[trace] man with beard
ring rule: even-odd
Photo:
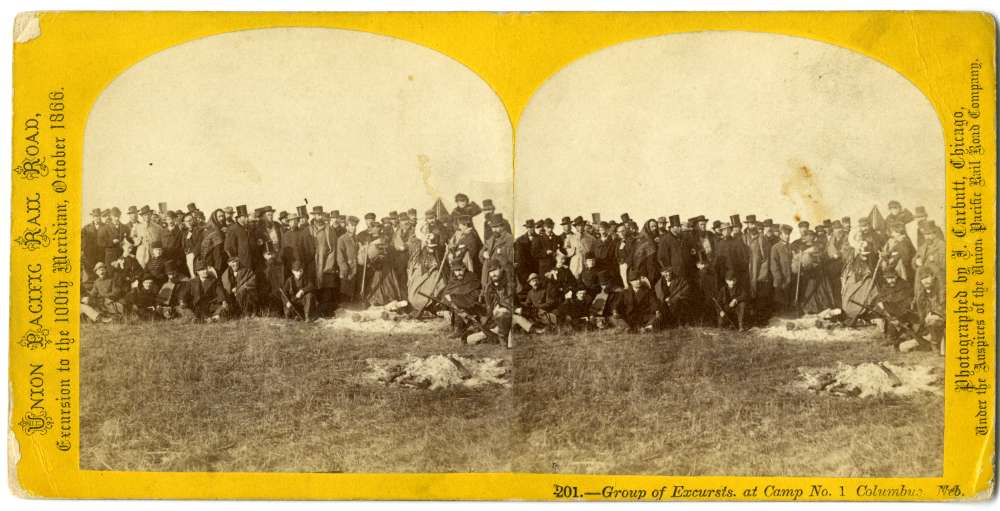
[[[227,228],[225,239],[225,249],[227,254],[231,257],[237,257],[240,261],[242,267],[246,270],[252,271],[256,262],[254,255],[254,247],[247,226],[249,219],[248,211],[245,205],[237,206],[236,222]]]
[[[358,293],[358,253],[359,247],[355,234],[360,219],[354,216],[348,216],[346,232],[337,238],[336,259],[339,273],[340,293],[340,302],[345,303],[353,303]]]
[[[793,302],[795,279],[791,269],[792,253],[789,241],[792,230],[791,225],[782,225],[780,229],[779,240],[772,245],[769,258],[770,272],[772,279],[772,285],[774,289],[774,300],[781,313],[788,313]]]
[[[251,316],[257,314],[257,280],[254,272],[251,268],[243,266],[242,261],[239,256],[231,256],[228,261],[228,268],[222,276],[221,280],[229,305],[229,309],[238,315]]]
[[[721,276],[731,271],[742,281],[748,280],[747,276],[749,269],[749,248],[745,243],[740,228],[740,220],[738,215],[732,215],[730,224],[724,225],[723,230],[726,238],[718,242],[718,257],[722,260],[718,268]]]
[[[905,232],[905,225],[899,222],[894,222],[889,225],[889,236],[881,251],[883,267],[885,269],[891,269],[909,283],[914,283],[914,273],[912,261],[915,255],[915,249]]]
[[[326,214],[320,214],[313,222],[311,229],[312,238],[314,242],[314,265],[315,271],[313,280],[316,304],[315,310],[318,315],[322,316],[332,314],[336,306],[336,300],[339,288],[339,274],[336,257],[337,238],[336,234],[328,224]]]
[[[817,244],[815,234],[811,231],[806,231],[802,251],[797,256],[797,265],[793,262],[793,270],[798,267],[799,291],[798,303],[806,314],[816,314],[834,307],[836,300],[834,299],[829,277],[826,270],[826,253]]]
[[[689,267],[691,256],[691,249],[682,238],[681,233],[682,226],[678,215],[671,215],[669,219],[669,230],[660,236],[657,252],[657,258],[660,268],[671,268],[676,275],[685,277]]]
[[[209,226],[205,229],[200,248],[198,260],[202,261],[207,268],[217,279],[226,270],[228,257],[225,252],[225,212],[221,209],[216,209],[212,214],[210,218]]]
[[[939,283],[945,282],[946,256],[945,240],[942,233],[933,220],[927,220],[921,228],[923,243],[916,252],[912,260],[914,272],[918,274],[922,271],[927,270],[934,272]],[[919,291],[919,282],[914,281],[915,291]]]
[[[914,215],[908,209],[904,209],[899,202],[895,200],[888,201],[888,213],[885,218],[886,224],[890,225],[894,223],[905,225],[914,219]]]
[[[748,228],[748,246],[750,254],[749,269],[750,295],[755,312],[755,319],[765,323],[769,318],[771,312],[772,296],[772,283],[770,273],[770,247],[756,225]]]
[[[529,289],[521,308],[517,312],[534,323],[541,325],[541,328],[555,328],[558,322],[557,309],[561,302],[560,291],[549,279],[541,278],[538,274],[533,274],[528,277]]]
[[[514,249],[512,235],[506,231],[507,227],[506,221],[498,215],[491,215],[487,221],[486,230],[491,233],[484,245],[480,253],[481,263],[484,265],[491,260],[498,260],[505,268],[509,276],[513,276]],[[483,271],[481,277],[481,282],[484,286],[488,278],[487,272]]]
[[[652,331],[657,325],[657,304],[654,291],[650,288],[644,275],[637,271],[632,271],[628,276],[629,287],[622,291],[616,304],[615,311],[611,319],[612,324],[619,328],[630,332],[643,331]],[[648,230],[644,235],[649,236],[655,235],[655,221],[647,222]],[[648,243],[653,243],[651,238]]]
[[[491,239],[495,232],[491,227],[491,221],[496,214],[495,211],[495,206],[492,200],[487,198],[482,201],[482,210],[484,214],[484,229],[483,242],[486,243]],[[510,223],[501,216],[500,220],[503,231],[511,235],[512,235],[512,229]]]
[[[440,293],[444,300],[459,310],[461,314],[451,313],[451,325],[457,338],[464,339],[474,326],[473,321],[479,321],[478,316],[481,316],[483,312],[478,301],[482,288],[478,278],[466,270],[464,266],[459,265],[452,268],[452,275]]]
[[[627,265],[628,275],[636,274],[645,280],[647,287],[651,286],[659,277],[659,265],[657,261],[658,250],[656,240],[658,236],[656,220],[650,219],[644,225],[642,233],[636,237],[630,253]],[[633,279],[629,277],[629,282]]]
[[[505,271],[501,265],[495,261],[490,261],[487,266],[489,279],[483,293],[487,316],[491,318],[496,327],[495,331],[500,340],[500,344],[505,346],[509,349],[513,347],[511,334],[514,325],[520,326],[524,331],[530,333],[533,325],[525,318],[516,312],[520,310],[514,280],[505,275]]]
[[[617,239],[608,222],[603,221],[598,223],[598,232],[591,253],[594,256],[596,265],[596,271],[602,271],[608,273],[617,273],[618,268],[617,253],[620,240]]]
[[[798,231],[798,237],[793,241],[791,241],[790,245],[792,252],[796,254],[801,252],[804,248],[805,240],[804,242],[805,233],[809,230],[810,222],[802,220],[797,223]]]
[[[876,300],[876,307],[881,310],[887,320],[883,322],[883,344],[889,346],[898,346],[902,336],[908,329],[908,325],[919,323],[919,319],[910,309],[913,299],[913,286],[899,278],[894,270],[886,270],[882,275],[882,281],[878,287],[878,294]]]
[[[482,244],[479,236],[472,224],[472,217],[462,215],[455,218],[457,230],[447,244],[449,265],[453,267],[460,264],[465,266],[467,270],[476,275],[480,275],[482,271],[482,261],[480,257]]]
[[[944,339],[946,316],[946,307],[943,282],[938,278],[937,273],[928,267],[922,267],[917,273],[917,278],[920,285],[914,301],[916,312],[921,323],[919,332],[929,334],[932,345],[943,356],[945,351]]]
[[[670,266],[661,270],[661,278],[654,287],[656,297],[658,305],[657,311],[660,327],[675,327],[688,325],[691,321],[691,309],[695,295],[694,291],[687,279],[679,275]]]
[[[886,239],[884,235],[873,228],[870,220],[866,217],[862,217],[857,220],[858,229],[851,234],[851,245],[857,247],[862,240],[866,240],[876,252],[881,251]]]
[[[121,287],[117,279],[112,276],[103,262],[98,261],[94,266],[93,271],[96,277],[88,294],[81,297],[81,313],[88,317],[91,321],[108,323],[125,312],[121,299],[129,289]]]
[[[165,260],[174,262],[179,265],[185,265],[183,246],[184,234],[183,229],[179,223],[179,219],[173,211],[169,211],[165,213],[166,226],[163,229],[161,236],[161,241],[163,248],[163,256]]]
[[[538,273],[543,274],[547,273],[555,267],[555,253],[559,249],[560,245],[558,238],[553,234],[554,222],[552,219],[545,219],[541,224],[541,228],[532,243],[532,256],[537,263]]]
[[[614,280],[617,284],[624,285],[627,279],[628,266],[635,248],[635,239],[628,224],[622,223],[617,228],[616,233],[616,238],[618,245],[616,251],[616,257],[617,269]]]
[[[189,280],[181,296],[181,316],[191,320],[218,320],[226,311],[227,307],[226,296],[219,280],[210,273],[209,268],[200,260],[195,267],[196,278]],[[220,221],[225,221],[223,216]]]
[[[197,258],[199,257],[201,244],[204,236],[204,228],[198,224],[197,220],[194,212],[187,212],[183,218],[184,228],[181,246],[182,251],[184,255],[184,261],[188,276],[194,277],[195,273],[194,266]]]
[[[533,219],[527,219],[523,225],[525,232],[519,236],[514,242],[515,266],[515,272],[518,284],[520,289],[527,289],[527,277],[533,273],[537,273],[538,269],[538,265],[532,254],[532,245],[536,236],[535,231],[535,223]]]

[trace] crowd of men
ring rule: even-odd
[[[439,201],[419,219],[416,209],[379,218],[372,212],[360,218],[305,205],[280,214],[268,205],[250,212],[245,205],[216,209],[207,217],[192,203],[183,211],[130,206],[123,221],[119,209],[94,210],[82,231],[83,315],[101,323],[121,318],[217,321],[243,316],[276,315],[306,320],[329,316],[340,307],[361,307],[407,301],[417,314],[450,309],[455,335],[463,338],[478,330],[504,340],[516,326],[527,332],[620,328],[634,332],[701,324],[738,329],[764,324],[773,316],[813,314],[832,309],[851,311],[852,322],[881,318],[887,343],[896,344],[905,337],[915,337],[931,348],[940,345],[944,329],[945,246],[943,232],[920,206],[911,212],[892,200],[884,219],[876,209],[867,217],[796,223],[796,227],[749,215],[710,221],[702,215],[682,221],[679,215],[649,219],[640,226],[626,213],[613,220],[602,221],[599,214],[562,218],[558,225],[552,218],[526,220],[515,239],[511,225],[487,198],[479,205],[460,193],[451,212]],[[482,218],[482,234],[474,225]]]

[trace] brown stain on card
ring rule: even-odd
[[[816,178],[815,171],[806,164],[799,162],[790,161],[791,172],[784,179],[781,186],[781,193],[797,204],[803,211],[795,214],[796,222],[805,217],[817,221],[831,216]]]
[[[430,157],[427,155],[422,153],[417,155],[417,163],[422,182],[428,195],[435,198],[441,196],[431,182],[432,168],[430,164]]]

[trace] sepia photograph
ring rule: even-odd
[[[516,113],[489,81],[456,58],[425,45],[377,33],[328,28],[282,27],[226,32],[181,43],[141,59],[105,86],[89,110],[82,145],[82,229],[80,233],[80,468],[99,472],[528,473],[699,476],[940,477],[944,470],[946,140],[937,111],[922,91],[893,68],[859,51],[804,37],[738,30],[671,33],[631,40],[590,51],[545,78]]]

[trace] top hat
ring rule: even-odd
[[[620,216],[620,218],[623,223],[628,222],[631,220],[629,215],[626,211],[626,213],[622,213]]]
[[[236,208],[236,216],[248,216],[248,210],[246,205],[238,205]]]
[[[914,210],[914,217],[919,218],[927,217],[927,213],[925,207],[923,206],[917,206]]]
[[[188,203],[186,207],[187,207],[187,211],[192,212],[196,211],[197,209],[196,204],[192,202],[193,203]]]
[[[740,218],[739,214],[732,214],[734,215],[730,215],[730,222],[731,226],[740,225],[741,225]]]
[[[308,209],[306,205],[301,205],[296,207],[296,210],[298,218],[304,218],[308,217]]]
[[[323,207],[320,205],[316,205],[314,206],[313,206],[311,211],[310,214],[315,215],[319,215],[323,213]]]
[[[482,209],[485,210],[491,210],[495,209],[495,207],[492,200],[490,199],[484,199],[482,202]]]
[[[757,222],[756,215],[754,214],[748,214],[745,219],[746,223],[755,223]]]
[[[679,215],[675,214],[669,217],[669,226],[672,227],[681,227],[681,223]]]

